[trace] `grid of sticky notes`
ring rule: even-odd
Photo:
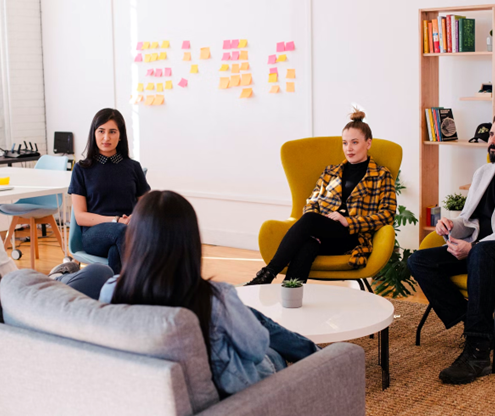
[[[250,71],[248,50],[246,50],[248,43],[247,39],[236,39],[232,40],[224,40],[223,42],[221,64],[219,71],[225,73],[220,76],[219,84],[218,88],[224,90],[237,87],[243,87],[239,96],[239,98],[249,98],[253,96],[252,81],[252,74],[245,71]]]
[[[280,78],[284,76],[286,81],[285,86],[285,92],[295,92],[295,86],[296,70],[293,68],[289,68],[286,66],[291,64],[289,58],[295,50],[295,45],[294,41],[288,41],[276,42],[276,53],[268,56],[269,73],[268,74],[268,83],[271,84],[270,87],[269,93],[277,93],[281,92],[280,82]],[[280,63],[285,63],[281,65],[277,65]]]

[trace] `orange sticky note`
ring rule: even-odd
[[[154,101],[155,97],[154,95],[151,95],[146,97],[145,105],[152,105],[153,101]]]
[[[251,84],[252,79],[252,75],[249,73],[245,74],[242,74],[241,83],[242,86],[246,86]]]
[[[165,89],[171,89],[173,88],[173,84],[171,80],[167,80],[169,81],[166,81],[165,85]]]
[[[239,64],[232,64],[232,68],[231,73],[240,73],[240,68]]]
[[[158,58],[158,53],[153,53],[151,56],[151,62],[153,62],[157,60]]]
[[[243,50],[245,51],[240,51],[240,58],[238,59],[243,60],[248,60],[248,51],[247,51]]]
[[[143,83],[139,83],[137,89],[138,92],[142,92],[144,91],[144,87]]]
[[[142,50],[147,49],[149,49],[150,45],[150,42],[143,42],[142,46]]]
[[[163,83],[158,83],[156,85],[158,93],[159,92],[163,92]]]
[[[269,83],[278,82],[278,74],[276,73],[273,73],[269,74],[269,79],[268,81]]]
[[[146,90],[154,90],[154,83],[148,83],[147,88],[146,86]]]
[[[196,64],[192,65],[191,64],[190,73],[198,73],[198,65]]]
[[[295,69],[287,69],[287,73],[286,78],[289,79],[295,79]]]
[[[273,85],[275,86],[272,86],[269,92],[270,93],[278,93],[280,89],[281,88],[277,85]]]
[[[150,54],[146,54],[145,57],[144,63],[145,62],[150,62],[151,58],[151,55]]]
[[[251,97],[252,93],[252,88],[246,88],[244,89],[243,89],[239,98],[247,98]]]
[[[227,71],[229,70],[229,66],[228,64],[224,64],[220,67],[219,71]]]
[[[247,62],[243,62],[241,65],[240,69],[244,71],[247,70],[249,70],[249,63]]]
[[[162,49],[167,48],[169,48],[169,43],[170,45],[169,41],[165,40],[162,43],[161,47]]]
[[[200,59],[209,59],[210,57],[210,48],[208,47],[204,47],[200,49]]]
[[[189,52],[184,52],[183,61],[190,61],[191,59],[191,53]]]
[[[295,92],[295,83],[293,82],[287,82],[286,85],[286,91],[289,92]]]
[[[144,99],[143,95],[139,95],[135,98],[134,103],[135,104],[137,104],[144,100]]]
[[[230,86],[232,87],[239,86],[240,84],[240,75],[232,75],[230,81]]]
[[[238,46],[238,48],[244,48],[246,47],[248,42],[247,41],[246,39],[240,39]]]
[[[165,52],[161,52],[159,56],[158,60],[165,60],[167,57],[167,53]]]
[[[164,102],[164,95],[159,95],[157,94],[153,102],[153,105],[162,105]]]
[[[151,47],[149,48],[154,49],[155,49],[159,47],[159,43],[157,42],[152,42]]]
[[[225,89],[229,88],[229,84],[230,80],[229,77],[222,77],[220,78],[219,89]]]
[[[282,54],[278,56],[276,62],[282,62],[286,61],[287,58],[285,54]]]

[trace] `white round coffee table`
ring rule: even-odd
[[[280,298],[281,284],[269,284],[237,287],[238,295],[245,304],[256,309],[286,328],[305,336],[316,343],[334,342],[351,340],[379,332],[379,355],[383,373],[382,382],[383,388],[387,388],[389,384],[388,329],[394,318],[394,307],[387,299],[364,291],[338,286],[315,284],[305,284],[302,308],[282,308]]]

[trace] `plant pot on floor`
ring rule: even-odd
[[[303,290],[304,288],[302,282],[296,279],[291,279],[291,280],[283,282],[281,288],[281,302],[283,307],[288,308],[298,308],[302,306],[303,294]]]

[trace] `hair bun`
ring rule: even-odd
[[[352,114],[351,112],[350,119],[353,121],[363,121],[363,120],[365,117],[366,116],[364,112],[356,109],[355,108]]]

